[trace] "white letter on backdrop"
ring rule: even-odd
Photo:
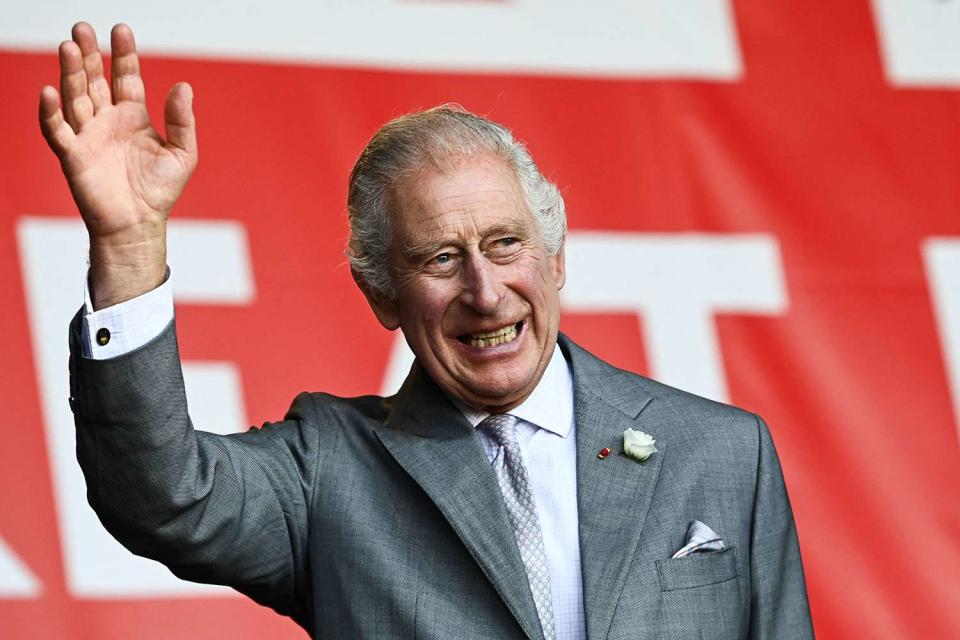
[[[928,238],[923,245],[923,251],[933,306],[939,329],[948,381],[951,387],[958,434],[960,438],[960,238]]]
[[[82,284],[87,262],[87,235],[81,221],[75,218],[24,217],[18,223],[18,240],[48,445],[68,589],[77,598],[126,598],[232,596],[233,590],[178,580],[161,564],[132,555],[106,532],[87,503],[84,479],[76,460],[73,416],[68,406],[67,345],[67,323],[82,304]],[[255,293],[244,227],[237,222],[176,220],[169,223],[168,259],[172,269],[177,301],[232,305],[250,304]],[[185,362],[183,368],[192,419],[204,430],[225,433],[247,426],[238,371],[231,362]]]
[[[652,375],[661,381],[716,400],[728,401],[725,373],[712,317],[719,313],[775,315],[785,312],[787,302],[777,240],[767,235],[570,232],[566,246],[567,282],[561,293],[564,313],[634,312],[643,316]],[[397,335],[381,392],[388,394],[397,391],[413,359],[401,333]]]

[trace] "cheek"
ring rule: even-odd
[[[523,289],[525,297],[532,301],[542,305],[544,302],[554,300],[558,297],[559,289],[552,272],[542,268],[532,269],[526,274],[523,281],[525,284]]]
[[[559,291],[557,284],[551,274],[544,271],[539,271],[535,274],[531,274],[532,278],[528,281],[529,285],[524,294],[526,301],[533,309],[537,325],[544,326],[554,323],[560,314]]]
[[[422,287],[407,291],[403,294],[408,297],[409,303],[404,305],[402,313],[402,322],[407,326],[415,324],[419,332],[433,332],[441,325],[450,303],[449,297],[431,287]]]

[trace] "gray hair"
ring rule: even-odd
[[[455,158],[468,158],[482,152],[492,152],[507,162],[514,172],[529,209],[534,216],[548,254],[554,255],[561,250],[566,233],[565,205],[559,189],[542,175],[523,143],[515,139],[509,129],[497,123],[469,112],[458,105],[448,104],[397,118],[379,129],[360,155],[351,172],[348,193],[348,205],[350,232],[347,253],[352,269],[372,291],[392,299],[396,294],[390,268],[391,226],[390,210],[392,189],[404,177],[427,166],[442,170]]]

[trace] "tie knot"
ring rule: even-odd
[[[500,446],[505,446],[516,442],[516,437],[515,428],[519,418],[510,414],[492,414],[483,420],[477,427],[488,433],[495,442]]]

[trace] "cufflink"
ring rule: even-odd
[[[103,346],[108,344],[111,336],[110,331],[105,327],[99,329],[96,334],[96,340],[98,345]]]

